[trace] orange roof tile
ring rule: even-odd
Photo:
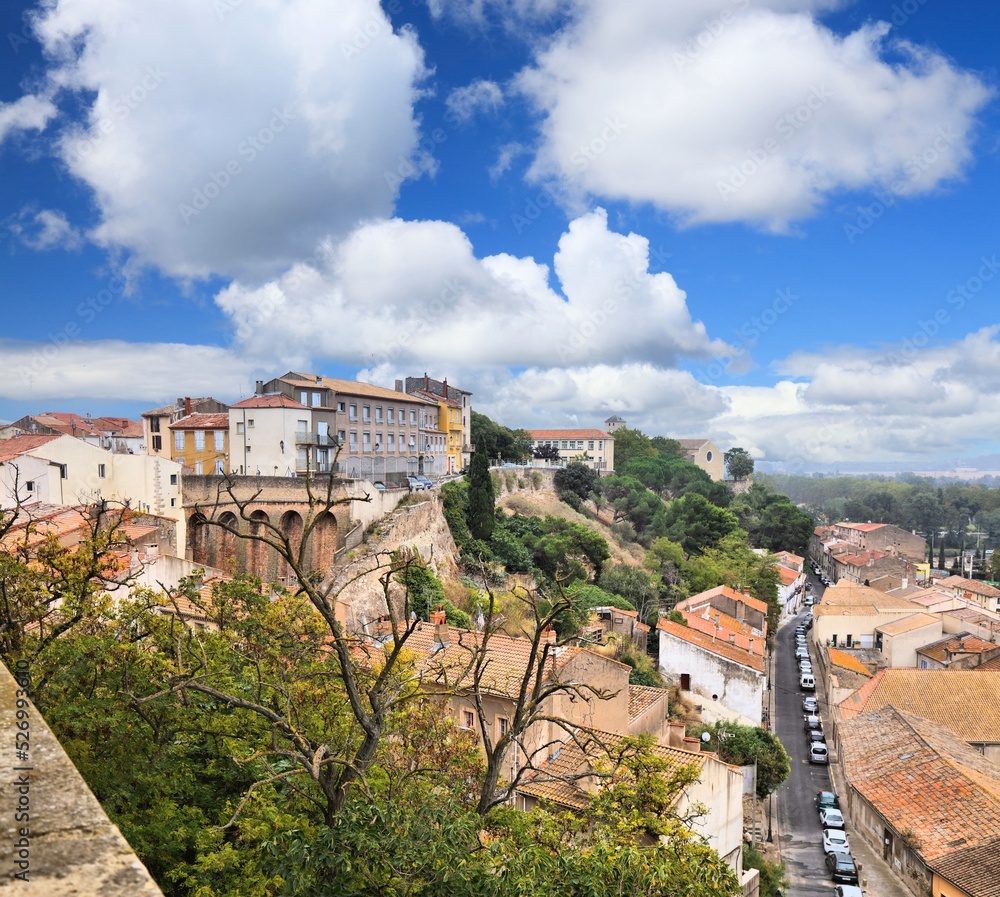
[[[269,394],[252,396],[231,406],[232,409],[249,408],[266,408],[279,407],[299,409],[304,409],[308,410],[308,407],[294,400],[282,393],[273,393]]]
[[[10,461],[61,437],[57,435],[23,435],[0,441],[0,463]]]
[[[839,728],[841,758],[848,781],[896,830],[911,829],[919,846],[919,852],[927,862],[945,856],[960,847],[973,846],[1000,838],[1000,768],[958,739],[945,726],[887,707],[842,721]]]
[[[645,686],[629,685],[628,690],[628,720],[633,721],[645,713],[659,702],[668,698],[670,692],[666,689]],[[666,711],[666,703],[663,707]]]
[[[752,669],[760,673],[764,672],[764,662],[763,658],[742,648],[730,644],[727,639],[715,638],[686,626],[661,618],[657,624],[657,629],[671,636],[696,646],[708,652]]]
[[[883,669],[856,692],[837,706],[842,718],[850,719],[891,705],[901,710],[944,725],[964,741],[972,743],[1000,743],[1000,672],[973,670],[941,670],[906,668]]]
[[[941,620],[940,616],[919,612],[877,627],[875,631],[892,636],[896,636],[924,628],[928,626],[940,625]]]
[[[932,869],[953,885],[972,897],[1000,897],[1000,837],[998,839],[975,846],[957,850],[947,854],[932,863]]]
[[[594,428],[587,429],[549,429],[527,430],[529,437],[534,440],[547,439],[614,439],[614,435]]]
[[[943,663],[949,659],[949,654],[981,654],[995,649],[997,645],[965,632],[949,636],[940,640],[917,649],[917,653]]]
[[[859,659],[852,654],[836,648],[830,648],[828,652],[831,664],[863,675],[867,677],[871,677],[872,673]]]
[[[169,425],[169,429],[195,429],[228,430],[229,424],[229,415],[227,411],[220,413],[193,413]],[[256,407],[252,406],[241,405],[241,407]]]
[[[877,523],[873,523],[857,524],[845,522],[841,522],[837,524],[837,526],[861,532],[870,532],[882,528],[887,524]]]
[[[301,388],[307,385],[330,389],[339,394],[363,396],[401,402],[407,402],[426,405],[437,403],[426,399],[403,392],[358,381],[351,381],[297,372],[291,372],[278,379],[297,388]]]

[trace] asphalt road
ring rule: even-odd
[[[801,701],[808,693],[800,691],[798,667],[795,656],[795,627],[809,618],[809,614],[803,612],[779,630],[776,640],[773,681],[776,731],[791,759],[791,771],[789,777],[776,793],[775,807],[781,856],[788,870],[791,897],[830,896],[834,886],[825,867],[818,813],[813,799],[819,790],[832,790],[828,766],[808,763],[808,744]],[[810,575],[815,595],[823,587]]]
[[[801,700],[809,693],[800,691],[798,667],[794,654],[796,626],[810,619],[811,610],[805,609],[781,627],[776,638],[773,675],[775,730],[792,760],[789,779],[775,793],[773,827],[791,883],[785,897],[812,897],[816,895],[832,895],[835,887],[824,864],[822,833],[815,801],[816,793],[821,790],[840,792],[832,781],[829,766],[810,764],[808,760],[808,742]],[[853,838],[849,821],[847,831],[853,854],[862,871],[866,895],[873,897],[914,897],[860,836]],[[830,713],[820,690],[813,694],[820,703],[819,711],[825,726]],[[821,597],[824,587],[810,571],[808,578],[813,588],[812,595]],[[806,638],[815,669],[816,665],[811,639]]]

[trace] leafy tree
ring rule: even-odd
[[[768,860],[765,856],[752,845],[748,844],[744,848],[744,867],[758,869],[760,874],[760,897],[782,897],[782,894],[787,892],[790,884],[785,864]]]
[[[598,585],[607,592],[623,597],[638,613],[640,620],[649,625],[654,625],[658,616],[658,593],[648,572],[642,568],[623,564],[617,564],[604,567],[598,580]]]
[[[466,516],[468,527],[472,538],[490,542],[495,523],[495,494],[486,454],[478,450],[473,453],[468,476],[468,498]]]
[[[393,552],[392,562],[395,580],[405,587],[409,598],[410,609],[421,621],[427,621],[431,612],[437,605],[445,603],[445,594],[443,584],[418,553],[401,549]]]
[[[650,441],[652,446],[658,453],[661,458],[674,458],[682,460],[686,460],[687,456],[687,452],[678,440],[661,436],[653,436]]]
[[[722,761],[742,766],[757,764],[757,797],[765,797],[785,781],[790,773],[790,758],[776,735],[761,728],[741,725],[731,721],[719,721],[714,724],[702,726],[694,733],[700,737],[705,731],[710,735],[707,750],[716,751]]]
[[[470,428],[471,437],[477,453],[481,453],[491,461],[498,458],[503,461],[520,462],[532,455],[531,440],[526,431],[509,429],[491,420],[488,416],[473,410],[471,413]]]
[[[600,575],[604,563],[610,556],[610,550],[604,537],[588,527],[549,516],[543,521],[544,534],[538,537],[529,539],[526,543],[533,553],[536,566],[551,579],[568,583],[578,580],[587,581]]]
[[[460,553],[464,552],[472,537],[467,523],[468,501],[468,483],[463,480],[453,480],[442,485],[440,491],[442,502],[443,515],[458,549]]]
[[[532,456],[537,459],[542,460],[559,460],[561,457],[558,447],[551,445],[542,445],[532,448]]]
[[[716,545],[727,535],[738,527],[738,520],[732,512],[719,508],[712,504],[702,495],[695,493],[688,493],[670,504],[666,515],[667,535],[671,540],[680,543],[688,554],[701,552]]]
[[[581,500],[587,500],[598,483],[598,474],[591,466],[574,460],[565,467],[555,472],[554,482],[557,492],[562,493],[570,492],[576,494]]]
[[[733,447],[724,456],[726,467],[730,477],[734,480],[738,482],[746,479],[753,475],[755,465],[752,456],[744,449],[740,447]]]
[[[616,470],[622,465],[635,458],[644,457],[653,458],[659,455],[651,440],[639,430],[622,427],[614,431],[614,453]]]

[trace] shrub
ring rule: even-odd
[[[535,490],[541,489],[543,482],[543,474],[539,471],[532,471],[530,475],[532,486]]]

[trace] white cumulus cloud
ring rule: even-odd
[[[335,16],[326,0],[245,0],[239,3],[175,0],[168,4],[134,4],[96,0],[51,0],[37,18],[35,27],[50,62],[48,76],[52,90],[73,91],[88,104],[85,120],[62,131],[58,150],[69,171],[93,190],[101,219],[91,236],[105,246],[130,250],[139,259],[175,276],[201,277],[213,274],[265,278],[302,256],[324,235],[347,233],[362,218],[390,214],[401,182],[420,172],[413,102],[425,72],[422,53],[412,32],[395,32],[376,0],[338,0]]]
[[[530,174],[537,179],[555,179],[572,192],[655,205],[687,223],[748,221],[776,231],[811,213],[835,191],[885,186],[899,195],[923,193],[960,174],[969,160],[976,115],[991,94],[981,81],[930,50],[893,40],[887,23],[871,23],[848,35],[835,34],[814,17],[817,4],[804,2],[771,3],[769,9],[738,0],[728,3],[590,0],[577,4],[577,14],[520,75],[518,84],[542,114],[540,145]]]

